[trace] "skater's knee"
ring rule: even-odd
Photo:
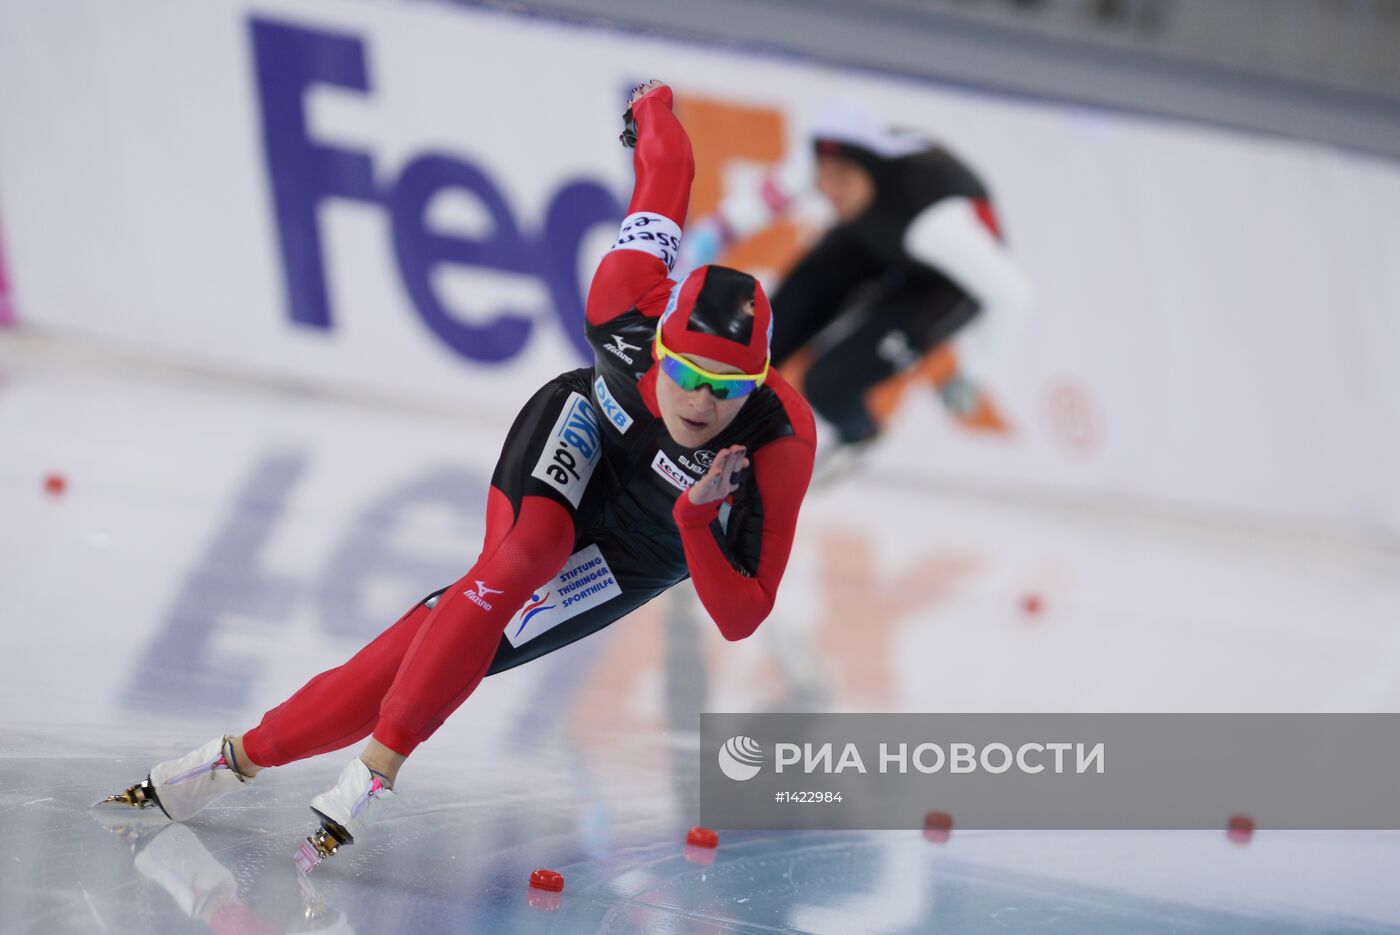
[[[569,513],[562,505],[543,497],[525,497],[516,521],[488,562],[489,567],[513,586],[529,591],[548,580],[562,567],[571,552],[574,541],[574,525]]]
[[[550,579],[567,562],[572,546],[572,536],[566,539],[534,532],[525,532],[518,535],[513,530],[493,556],[487,567],[501,582],[500,587],[529,592]]]

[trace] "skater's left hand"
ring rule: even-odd
[[[628,107],[623,116],[624,129],[619,138],[625,147],[636,148],[638,137],[638,129],[634,115],[633,106],[644,97],[652,92],[669,87],[658,79],[653,79],[643,84],[635,87],[631,91],[628,103]]]
[[[631,91],[628,103],[629,109],[634,105],[642,98],[654,91],[668,87],[665,83],[658,79],[651,79],[645,83],[635,87]]]
[[[750,462],[746,455],[746,448],[741,445],[732,445],[717,453],[707,473],[689,489],[688,494],[691,503],[697,505],[725,499],[737,490],[742,472],[749,467]]]

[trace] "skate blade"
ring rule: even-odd
[[[323,861],[337,853],[340,847],[353,842],[353,838],[345,831],[338,826],[323,823],[319,828],[302,841],[293,859],[298,870],[304,875],[309,874]]]
[[[309,839],[304,839],[293,857],[294,863],[299,873],[305,876],[313,872],[323,858],[322,854],[314,847]]]
[[[159,808],[149,778],[129,787],[124,791],[110,795],[94,803],[91,807],[96,808],[100,807],[130,809],[144,809]]]

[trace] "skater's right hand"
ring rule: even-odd
[[[687,494],[692,504],[698,505],[726,498],[737,490],[743,470],[747,469],[750,463],[743,445],[733,445],[722,450],[716,454],[710,467],[706,474],[690,488]]]

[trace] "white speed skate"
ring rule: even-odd
[[[297,867],[303,873],[309,873],[323,860],[335,854],[341,846],[352,844],[356,836],[381,819],[395,807],[396,799],[394,792],[379,774],[374,773],[357,757],[344,767],[335,787],[313,798],[311,808],[321,821],[320,827],[303,841],[294,858]]]
[[[97,804],[147,809],[158,806],[173,821],[186,821],[216,799],[253,781],[235,769],[231,740],[227,737],[218,737],[180,758],[161,762],[151,770],[146,779],[117,794],[111,795]]]

